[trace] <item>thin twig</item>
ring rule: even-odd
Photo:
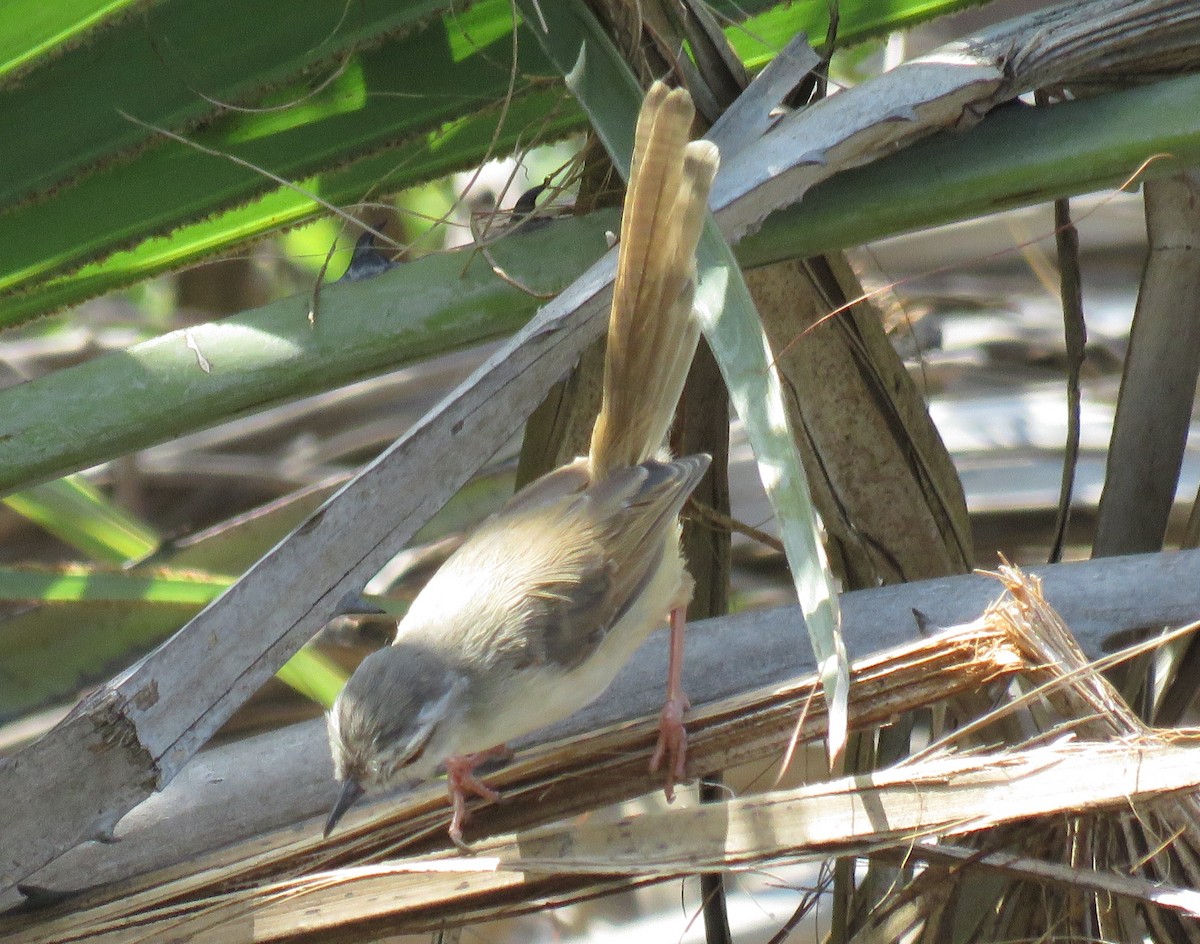
[[[898,279],[864,292],[825,314],[807,327],[776,354],[768,366],[773,367],[800,341],[827,321],[838,316],[861,302],[869,300],[919,279],[943,274],[960,268],[964,263],[954,262]],[[1129,191],[1140,179],[1150,165],[1164,159],[1177,160],[1177,156],[1169,152],[1159,152],[1148,157],[1117,187],[1077,219],[1081,221],[1104,208],[1121,193]],[[970,261],[976,263],[1003,258],[1053,234],[1046,233],[1034,236],[1015,245],[977,256]]]
[[[711,527],[741,534],[780,553],[786,553],[782,542],[768,533],[720,512],[693,498],[687,504],[688,514]]]
[[[1061,560],[1070,514],[1070,509],[1078,457],[1081,431],[1081,402],[1080,375],[1085,353],[1087,336],[1082,301],[1078,232],[1071,219],[1069,199],[1061,198],[1054,202],[1055,236],[1060,283],[1067,365],[1068,424],[1055,529],[1049,561],[1054,564]],[[1038,106],[1049,105],[1049,95],[1040,89],[1034,95]]]

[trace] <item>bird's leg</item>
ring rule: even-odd
[[[667,694],[660,716],[658,741],[650,763],[651,772],[657,771],[665,757],[667,761],[664,790],[668,802],[673,801],[675,781],[684,779],[686,775],[686,758],[687,736],[683,721],[683,714],[691,706],[682,687],[682,664],[684,651],[685,607],[675,607],[670,612],[670,640]]]
[[[448,791],[453,807],[453,815],[449,831],[451,840],[461,848],[466,848],[462,836],[462,828],[469,817],[466,805],[468,792],[490,802],[497,802],[501,795],[478,779],[474,774],[475,769],[487,760],[499,757],[511,757],[512,751],[505,745],[499,745],[487,750],[464,755],[450,756],[445,762],[448,779]]]

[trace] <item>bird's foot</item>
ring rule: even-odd
[[[485,784],[474,775],[474,769],[487,760],[499,757],[512,757],[512,751],[504,744],[487,750],[464,755],[455,755],[445,761],[448,778],[448,791],[454,810],[448,834],[455,845],[464,850],[468,848],[463,840],[462,829],[468,819],[467,798],[468,793],[493,803],[501,799],[501,794]]]
[[[685,695],[681,694],[667,698],[660,714],[659,735],[655,750],[650,761],[650,772],[656,772],[665,759],[666,765],[664,792],[668,803],[673,801],[675,783],[686,778],[686,761],[687,735],[683,720],[684,712],[691,706]]]

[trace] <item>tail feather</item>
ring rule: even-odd
[[[610,318],[601,411],[594,429],[589,457],[592,476],[601,479],[613,470],[639,464],[657,454],[668,431],[700,333],[691,313],[695,274],[695,253],[706,213],[708,196],[718,163],[718,151],[710,142],[687,142],[695,110],[686,91],[669,89],[657,82],[648,93],[639,118],[632,169],[622,223],[619,263]]]

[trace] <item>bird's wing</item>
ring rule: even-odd
[[[566,465],[557,468],[539,477],[525,486],[506,502],[496,516],[501,517],[556,503],[565,497],[581,493],[591,482],[587,457],[581,457]]]
[[[581,479],[562,469],[532,484],[476,530],[427,584],[400,625],[397,641],[436,638],[439,646],[471,653],[471,663],[543,664],[568,670],[587,660],[646,587],[661,561],[666,540],[680,509],[709,464],[709,457],[700,455],[669,462],[649,462],[617,472],[605,480],[580,488]]]
[[[586,660],[642,594],[657,571],[680,508],[708,466],[708,456],[693,456],[673,462],[648,462],[621,471],[579,493],[566,511],[564,532],[537,564],[537,580],[518,609],[521,637],[528,643],[525,656],[569,671]]]

